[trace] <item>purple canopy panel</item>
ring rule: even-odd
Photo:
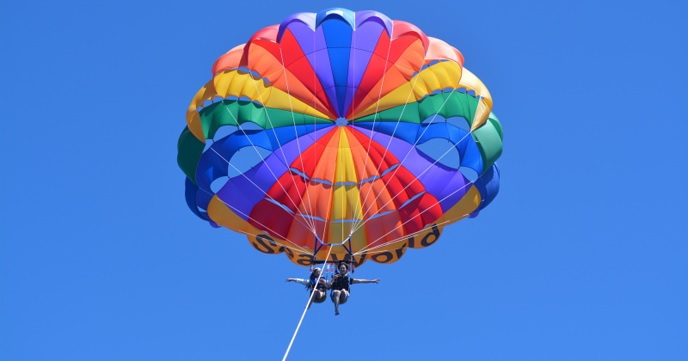
[[[329,58],[329,54],[322,27],[319,27],[315,33],[315,49],[316,51],[309,55],[308,58],[332,106],[336,111],[338,108],[338,103],[336,93],[334,76]]]
[[[352,51],[350,55],[346,97],[345,104],[345,112],[350,106],[356,91],[363,76],[377,44],[381,33],[385,30],[383,24],[372,21],[362,23],[353,33],[352,46]]]
[[[278,35],[277,40],[280,41],[286,29],[293,31],[294,28],[299,26],[299,24],[307,26],[311,29],[311,34],[315,27],[316,17],[316,13],[311,13],[304,12],[300,13],[297,13],[290,16],[283,20],[279,27]]]
[[[297,138],[277,149],[262,161],[252,168],[243,174],[232,178],[216,193],[220,200],[229,205],[232,210],[245,220],[247,220],[254,206],[260,201],[266,198],[267,193],[275,183],[277,179],[285,173],[289,171],[291,164],[300,156],[301,152],[312,145],[316,138],[309,133]]]
[[[442,165],[438,162],[433,164],[433,160],[420,152],[412,145],[402,140],[377,132],[362,128],[357,128],[358,130],[367,135],[384,147],[400,161],[402,165],[421,181],[427,192],[434,196],[439,201],[443,211],[447,211],[461,199],[469,189],[468,180],[457,170]]]

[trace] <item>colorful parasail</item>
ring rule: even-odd
[[[221,55],[212,68],[213,78],[196,93],[187,111],[187,124],[178,141],[178,163],[186,175],[186,200],[193,213],[216,227],[221,226],[247,235],[254,249],[269,254],[283,253],[294,263],[305,266],[326,261],[350,260],[357,266],[368,260],[380,263],[394,263],[410,248],[424,248],[436,242],[446,225],[474,216],[492,201],[499,189],[499,172],[495,162],[502,153],[502,127],[493,113],[490,92],[476,76],[463,67],[464,58],[458,50],[439,39],[429,37],[411,23],[390,19],[377,11],[353,11],[337,8],[315,13],[300,13],[289,16],[281,24],[263,28],[244,43]]]

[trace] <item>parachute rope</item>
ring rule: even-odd
[[[385,252],[386,251],[372,252],[376,250],[398,242],[402,240],[410,238],[423,233],[426,229],[422,229],[416,232],[408,234],[383,243],[378,244],[372,247],[368,246],[363,248],[352,255],[356,256],[365,253],[369,255],[373,254]],[[440,222],[434,224],[438,226],[442,226],[452,223],[452,219]],[[376,240],[375,242],[379,243],[380,239]],[[374,242],[371,242],[371,246],[374,243]]]
[[[353,234],[364,226],[372,217],[379,213],[391,202],[403,193],[409,187],[414,183],[410,182],[394,195],[378,209],[378,213],[370,213],[370,208],[365,210],[361,209],[362,214],[358,217],[353,217],[361,219],[352,223],[351,229],[347,238],[344,237],[344,229],[342,228],[341,238],[346,240],[341,243],[344,244],[350,241]],[[430,208],[427,208],[416,215],[408,219],[376,240],[369,242],[367,246],[352,255],[358,255],[367,250],[371,250],[379,248],[385,245],[392,244],[397,242],[404,237],[390,241],[385,242],[381,245],[375,245],[386,236],[401,228],[406,224],[425,213]],[[406,108],[410,100],[417,83],[419,76],[414,76],[409,92],[406,98],[401,112],[390,137],[385,147],[385,151],[382,156],[384,158],[391,146],[391,142],[398,129],[399,121],[403,115]],[[295,217],[294,219],[298,221],[308,228],[319,239],[324,239],[326,235],[318,236],[314,221],[309,217]],[[293,106],[291,99],[291,94],[289,89],[287,72],[284,64],[283,55],[280,47],[280,63],[282,64],[287,93],[290,95],[289,98],[293,124],[295,125]],[[417,180],[448,154],[455,147],[449,147],[441,156],[436,159],[418,175],[413,178],[414,181]],[[376,103],[376,109],[373,121],[373,129],[379,113],[379,104],[385,79],[387,72],[384,72],[378,92],[378,100]],[[423,127],[423,131],[417,137],[413,145],[399,162],[402,165],[411,153],[411,151],[418,143],[418,141],[428,129],[428,127]],[[431,119],[430,123],[433,123],[435,119],[443,109],[450,97],[457,89],[453,88],[449,95],[445,98],[443,102]],[[363,201],[368,198],[373,188],[371,186],[363,198],[358,198],[359,205],[368,204]],[[297,145],[299,152],[299,159],[303,168],[304,166],[303,159],[300,146],[299,137],[296,137]],[[257,185],[242,173],[245,178],[265,194],[267,198],[277,202]],[[470,182],[441,199],[443,200],[462,190],[467,186],[475,182]],[[280,186],[294,206],[298,208],[296,203],[286,191],[281,183]],[[236,170],[237,168],[213,149],[215,153]],[[280,144],[279,148],[286,165],[287,163],[286,155]],[[249,140],[249,141],[256,152],[264,162],[263,156],[258,151],[256,146]],[[396,167],[389,178],[392,180],[401,167]],[[270,172],[277,182],[278,179],[278,178],[267,164],[263,162]],[[266,108],[264,108],[267,120],[273,125],[272,121]],[[386,56],[388,62],[391,49],[391,40],[390,42]],[[457,142],[460,143],[469,136],[473,132],[469,132]],[[304,209],[307,215],[314,214],[312,209]],[[335,192],[329,192],[330,198],[327,203],[330,204],[331,200]],[[373,204],[379,198],[381,194],[377,194],[373,200]],[[380,173],[382,163],[377,165],[377,172]],[[367,152],[369,152],[373,141],[368,143]],[[365,157],[364,170],[370,157]],[[264,102],[262,93],[258,92],[261,102]],[[229,114],[236,120],[236,119],[229,109],[225,106]],[[310,194],[306,186],[306,195],[310,200]],[[254,85],[258,91],[257,83],[254,80]],[[271,127],[274,134],[275,132],[274,127]],[[310,207],[311,202],[307,202],[308,206]],[[385,185],[389,182],[382,181]],[[343,207],[346,202],[341,202]],[[295,185],[295,181],[292,177],[292,181]],[[305,219],[305,223],[299,219]],[[441,200],[434,203],[439,204]],[[358,211],[359,206],[354,209]],[[246,135],[245,130],[241,131]],[[276,137],[279,143],[279,137]],[[364,218],[369,215],[368,219]],[[255,219],[252,219],[258,223]]]
[[[241,175],[259,190],[266,196],[266,198],[271,200],[277,203],[280,203],[273,198],[261,188],[251,179],[244,174],[246,173],[241,173]],[[215,149],[211,148],[213,152],[235,170],[239,170],[232,163],[219,153]],[[310,225],[303,223],[300,219],[304,217],[298,217],[300,218],[295,217],[295,219],[303,225],[312,228]],[[257,220],[242,212],[239,213],[254,221],[260,224]],[[239,211],[235,207],[231,207],[230,205],[223,201],[222,203],[232,208],[232,210]],[[203,189],[203,191],[211,195],[215,195],[213,193],[206,191],[208,190]],[[288,194],[281,184],[280,185],[287,196]],[[271,173],[274,177],[274,174],[271,169]],[[265,166],[269,169],[267,165]]]
[[[399,225],[379,238],[379,239],[373,241],[368,244],[369,246],[373,244],[378,243],[379,240],[395,231],[411,221],[419,217],[431,208],[428,207]],[[476,181],[470,181],[463,186],[455,190],[447,195],[441,199],[434,202],[434,205],[439,204],[444,200],[463,190],[467,187],[472,186]],[[393,197],[383,205],[383,207],[390,203],[395,198],[399,195],[413,183],[409,182],[406,186]],[[416,180],[421,176],[431,169],[431,166],[437,163],[440,160],[435,160],[431,165],[421,172],[418,176],[413,179]],[[367,219],[369,220],[365,220],[358,225],[360,226],[353,231],[356,231],[365,225],[371,218]],[[440,159],[452,149],[448,149],[439,159]],[[468,135],[467,135],[459,141],[459,142],[466,138]],[[476,180],[483,176],[480,174]],[[462,218],[469,214],[464,214]],[[384,243],[389,244],[390,242]],[[360,252],[355,253],[359,254]]]
[[[413,181],[417,180],[448,154],[455,147],[449,147],[441,156],[436,159],[418,175],[413,178]],[[419,139],[423,136],[429,127],[424,127],[422,133],[416,137],[416,140],[404,157],[399,163],[403,164],[417,144]],[[396,194],[380,207],[377,208],[381,210],[405,191],[409,187],[414,183],[409,182]],[[366,221],[365,216],[369,214],[367,209],[362,218],[361,216],[362,221],[357,224],[353,231],[355,232],[366,224],[375,214],[370,214]],[[455,92],[456,88],[455,87],[445,99],[429,123],[432,123],[439,114],[446,104],[450,96]],[[392,230],[385,234],[385,236],[402,227],[410,221],[416,218],[427,211],[430,208],[426,208],[425,210],[396,227]],[[403,114],[403,110],[397,122],[396,122],[394,130],[385,149],[385,154],[391,145],[391,140],[398,128],[399,121]],[[443,200],[463,189],[468,185],[472,185],[475,181],[472,181],[442,199]],[[396,167],[389,179],[393,179],[396,174],[401,167]],[[473,132],[469,132],[456,143],[459,144]],[[412,90],[406,100],[405,108],[412,93]],[[374,199],[375,202],[380,197],[380,193]],[[368,245],[378,242],[375,240]],[[412,89],[415,85],[415,81],[411,88]],[[440,201],[434,203],[439,205]],[[380,169],[378,165],[378,174]]]
[[[284,76],[286,89],[288,96],[292,119],[292,123],[294,124],[294,131],[296,136],[295,138],[298,150],[298,158],[301,164],[302,169],[306,169],[305,168],[303,161],[302,153],[301,149],[300,138],[296,129],[296,123],[294,113],[292,97],[289,85],[288,77],[288,73],[286,67],[284,63],[284,57],[281,44],[279,48],[280,60]],[[310,196],[309,187],[305,187],[306,191],[306,195],[308,199],[307,206],[306,214],[310,215],[314,215],[315,213],[312,208],[312,204]],[[310,228],[315,235],[315,222],[311,220],[309,223]],[[287,163],[286,156],[282,150],[285,160],[285,164]],[[292,178],[292,179],[296,187],[296,181]],[[295,208],[299,205],[294,204]],[[265,109],[266,115],[267,113],[267,109]],[[315,100],[314,103],[315,106]],[[314,123],[315,126],[315,120]]]
[[[287,158],[281,143],[279,143],[279,138],[276,133],[274,125],[267,109],[264,105],[263,109],[266,116],[266,118],[271,125],[272,131],[279,145],[278,148],[284,160],[284,164],[288,165]],[[281,62],[287,86],[287,91],[290,104],[293,124],[296,125],[295,123],[293,107],[291,100],[292,96],[289,90],[286,70],[284,66],[284,62],[282,57]],[[298,205],[291,197],[272,170],[270,168],[270,172],[287,196],[289,200],[296,209]],[[265,104],[265,100],[263,99],[263,95],[259,90],[256,79],[253,83],[259,96],[261,103]],[[314,229],[314,222],[308,218],[307,223],[307,228]],[[297,135],[296,140],[299,147],[299,158],[301,158],[301,151],[299,138]],[[296,187],[296,182],[293,177],[290,177],[295,187]],[[267,164],[261,156],[261,159],[267,168]],[[294,128],[295,134],[298,134],[295,126]],[[306,210],[308,215],[312,210]],[[280,48],[280,55],[281,53],[281,46]],[[251,145],[255,148],[255,145]]]
[[[424,127],[423,131],[420,135],[416,137],[416,140],[412,146],[409,150],[405,155],[403,159],[399,161],[399,164],[403,164],[410,154],[411,150],[414,149],[422,135],[427,131],[428,127]],[[387,153],[391,145],[391,141],[395,134],[398,127],[399,121],[403,115],[403,110],[395,125],[392,135],[389,140],[385,148],[385,152],[382,157]],[[413,179],[414,181],[417,180],[434,165],[447,154],[451,151],[452,148],[449,148],[443,155],[436,160],[420,174]],[[392,201],[396,198],[413,183],[409,182],[403,189],[396,194],[390,198],[391,199],[382,206],[377,209],[381,209]],[[439,113],[446,103],[449,97],[447,97],[438,110],[431,121],[432,123],[435,118]],[[396,167],[392,172],[388,179],[394,179],[394,177],[398,172],[401,167]],[[415,81],[407,98],[403,109],[405,110],[411,95],[413,91],[413,87],[415,86]],[[377,201],[381,195],[379,194],[375,196],[373,201]],[[356,228],[356,230],[363,226],[366,221],[362,221],[359,227]],[[368,215],[368,211],[367,210],[362,218],[363,220],[367,214]],[[469,133],[460,140],[462,142]],[[380,169],[378,165],[378,174]],[[383,181],[386,185],[389,183]],[[376,214],[371,214],[369,216],[372,216]],[[453,88],[452,93],[455,92]],[[399,227],[395,228],[398,229]]]
[[[375,111],[373,119],[373,130],[377,120],[379,112],[379,102],[381,98],[385,80],[386,78],[387,72],[384,72],[382,76],[381,83],[379,88],[377,100],[375,103]],[[367,211],[363,211],[363,204],[365,204],[364,200],[367,200],[369,194],[373,187],[370,187],[365,197],[364,196],[362,200],[359,196],[359,203],[362,213],[359,218],[363,220]],[[389,62],[389,57],[391,52],[392,38],[390,33],[390,38],[386,54],[385,60],[385,64]],[[354,222],[351,228],[350,237],[358,228],[356,224],[360,222]],[[368,163],[369,157],[365,157],[363,169],[366,169]],[[370,152],[370,148],[373,142],[371,139],[366,150],[366,154]],[[380,165],[377,166],[377,170],[378,174],[380,174]],[[352,100],[352,108],[355,109],[354,104]],[[356,207],[356,210],[360,207]]]
[[[256,184],[242,172],[227,159],[220,154],[213,148],[211,147],[214,153],[220,157],[224,161],[233,168],[239,173],[253,185],[270,199],[277,201],[271,197],[261,188]],[[243,128],[239,127],[244,135],[249,142],[256,153],[260,158],[262,162],[269,171],[272,176],[275,180],[279,180],[278,179],[274,172],[265,160],[263,156],[247,134]],[[277,182],[292,204],[296,204],[294,201],[281,183]],[[238,121],[232,112],[228,108],[227,106],[223,104],[228,114],[230,114],[238,125]],[[266,114],[268,121],[272,124],[268,114]],[[254,81],[254,86],[256,83]],[[274,134],[274,128],[273,131]]]
[[[292,346],[295,339],[299,331],[306,314],[309,308],[309,304],[310,304],[315,292],[317,289],[317,287],[313,287],[313,288],[306,304],[290,341],[283,357],[282,361],[286,361],[287,358]],[[324,271],[319,273],[320,274],[315,284],[317,285],[320,279],[323,277]],[[331,253],[332,247],[328,247],[328,252],[326,258],[327,259],[329,258]]]
[[[247,235],[254,248],[265,253],[284,252],[293,263],[301,264],[309,258],[316,263],[345,259],[359,264],[367,261],[365,255],[394,251],[398,257],[372,257],[375,262],[393,263],[409,248],[431,245],[439,234],[438,228],[475,215],[492,201],[499,188],[499,173],[495,163],[502,151],[502,126],[491,112],[492,100],[486,86],[463,66],[463,55],[449,44],[427,36],[412,24],[393,20],[380,13],[336,8],[317,13],[298,13],[256,34],[245,44],[221,56],[213,66],[213,78],[196,93],[187,113],[187,125],[179,139],[177,161],[186,175],[186,202],[195,214],[210,223]],[[300,252],[296,258],[289,250]]]
[[[244,216],[249,220],[253,221],[260,226],[271,233],[276,234],[276,232],[269,227],[270,226],[265,225],[251,216],[246,214],[240,210],[224,201],[218,197],[217,199],[233,211],[240,215]],[[310,252],[303,248],[299,247],[294,243],[288,239],[283,239],[293,245],[295,246],[286,245],[271,238],[271,240],[281,247],[287,248],[291,250],[296,250],[299,252]],[[241,230],[234,230],[240,233],[257,237],[261,235]],[[204,189],[198,188],[209,195],[214,195],[211,193]]]
[[[413,182],[409,182],[403,189],[393,196],[382,207],[378,207],[378,213],[369,214],[370,208],[380,197],[381,194],[377,194],[371,203],[364,202],[368,199],[373,187],[370,187],[363,198],[359,198],[359,204],[370,204],[369,208],[365,210],[361,209],[363,213],[358,217],[353,217],[360,219],[353,223],[350,235],[354,233],[361,228],[367,223],[366,217],[368,214],[370,220],[375,214],[380,214],[386,205],[387,205],[404,192]],[[383,159],[388,152],[397,130],[401,119],[408,105],[417,83],[420,78],[420,73],[421,67],[411,83],[410,89],[391,135],[385,147],[385,151],[382,156]],[[379,104],[385,79],[387,72],[383,74],[375,110],[372,129],[375,129],[375,125],[379,112]],[[416,140],[399,164],[403,164],[417,144],[419,139],[423,136],[429,127],[424,127],[422,133],[416,137]],[[445,152],[420,174],[413,179],[417,180],[426,172],[454,148],[450,147]],[[453,88],[449,96],[445,97],[444,101],[430,121],[431,124],[442,110],[450,97],[457,88]],[[400,228],[410,220],[415,218],[415,216],[385,234],[385,236]],[[391,38],[388,47],[386,62],[389,60],[392,42]],[[396,167],[391,175],[388,179],[393,179],[401,167]],[[370,148],[373,142],[371,138],[366,153],[370,153]],[[382,163],[377,165],[377,173],[380,174]],[[461,143],[470,134],[470,132],[457,143]],[[366,157],[363,169],[364,169],[370,157]],[[457,87],[460,86],[460,78],[457,82]],[[389,183],[382,180],[385,185]],[[373,240],[373,244],[379,240]]]
[[[395,230],[402,227],[407,223],[416,218],[421,216],[424,213],[430,209],[426,207],[426,209],[411,217],[404,223],[385,234],[381,237],[369,243],[368,246],[364,247],[353,255],[359,255],[367,250],[379,248],[384,246],[398,242],[402,239],[410,237],[423,231],[423,229],[415,233],[403,236],[391,241],[389,241],[371,248],[370,246],[380,242],[379,240],[390,234]],[[442,201],[450,197],[454,194],[464,189],[468,186],[474,184],[474,182],[470,182],[458,189],[457,189],[449,194],[445,197],[439,200],[434,204],[438,204]],[[451,223],[455,220],[451,219],[440,223],[440,225]],[[461,215],[458,219],[461,219],[469,215],[470,213]],[[476,180],[483,176],[480,174]]]

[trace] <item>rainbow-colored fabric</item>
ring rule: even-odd
[[[419,248],[435,243],[445,225],[473,215],[490,203],[498,191],[499,175],[495,162],[502,153],[502,128],[492,111],[492,99],[485,85],[463,66],[463,54],[443,41],[426,36],[420,29],[406,22],[393,20],[375,11],[354,12],[338,8],[315,13],[296,13],[279,24],[259,30],[247,43],[233,48],[214,63],[212,79],[195,94],[187,113],[187,125],[179,139],[178,163],[186,175],[186,199],[192,211],[215,226],[219,225],[248,235],[253,247],[265,253],[284,253],[295,263],[308,266],[313,259],[324,260],[329,246],[330,260],[340,260],[351,254],[359,265],[368,259],[385,264],[398,260],[408,248]]]

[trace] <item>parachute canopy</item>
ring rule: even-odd
[[[214,63],[211,80],[196,93],[187,111],[187,124],[178,141],[178,163],[186,175],[186,200],[193,213],[211,224],[246,234],[254,248],[265,253],[285,253],[295,264],[310,265],[313,260],[341,260],[350,255],[357,266],[369,259],[383,264],[397,261],[408,248],[422,248],[435,243],[445,225],[473,216],[492,201],[498,191],[499,175],[495,162],[502,152],[502,127],[491,111],[493,102],[486,86],[463,66],[464,58],[459,51],[442,41],[428,36],[411,23],[393,20],[376,11],[355,12],[338,8],[315,13],[300,13],[287,17],[282,23],[259,30],[247,43],[231,49]]]

